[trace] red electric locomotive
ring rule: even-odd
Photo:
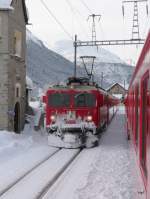
[[[144,46],[133,75],[130,85],[127,97],[125,100],[126,109],[127,115],[127,119],[128,137],[130,137],[133,142],[138,160],[138,164],[141,170],[141,172],[146,192],[146,198],[149,199],[150,197],[150,31],[149,33]]]
[[[56,85],[49,88],[43,98],[46,105],[45,109],[46,115],[46,126],[48,133],[48,141],[51,146],[60,147],[70,148],[87,147],[92,147],[98,144],[98,134],[99,130],[106,127],[108,123],[112,116],[112,113],[114,114],[115,110],[113,107],[118,100],[113,99],[108,95],[106,91],[97,87],[84,78],[70,78],[68,83],[66,86]],[[111,111],[111,113],[109,116],[109,111]]]

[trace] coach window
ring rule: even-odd
[[[139,126],[138,117],[139,119],[139,106],[138,108],[139,103],[138,98],[139,100],[139,87],[137,84],[137,87],[135,89],[135,142],[137,147],[138,145],[138,140]]]
[[[148,86],[148,77],[147,77],[143,80],[142,85],[142,99],[141,97],[142,103],[142,119],[141,123],[142,127],[142,131],[141,134],[142,132],[141,139],[142,139],[141,146],[141,163],[143,170],[145,174],[145,176],[147,175],[146,162],[146,155],[147,141],[146,143],[147,137],[147,129],[148,119],[148,115],[147,111],[148,109],[147,104],[148,98],[147,94]]]
[[[132,93],[132,131],[133,133],[134,125],[134,90]]]

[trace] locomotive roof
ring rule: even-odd
[[[69,85],[65,86],[61,85],[54,85],[56,86],[49,87],[48,91],[49,90],[75,90],[79,91],[79,90],[83,91],[86,90],[86,91],[95,90],[95,91],[99,90],[104,93],[107,93],[104,89],[96,87],[97,86],[89,85]]]

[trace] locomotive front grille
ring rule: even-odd
[[[76,132],[82,133],[82,129],[80,128],[75,128],[77,127],[73,128],[61,128],[61,130],[63,133],[67,132],[74,133],[78,133]]]

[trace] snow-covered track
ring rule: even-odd
[[[47,191],[55,182],[59,177],[67,168],[80,152],[80,149],[62,149],[56,153],[39,166],[37,167],[33,170],[27,175],[19,181],[12,187],[0,197],[2,199],[8,199],[12,198],[19,199],[38,199],[42,197]]]
[[[31,172],[42,164],[57,153],[60,149],[56,148],[50,148],[50,150],[45,150],[45,148],[43,147],[39,147],[39,148],[31,150],[27,153],[25,154],[21,154],[24,156],[19,158],[12,160],[14,161],[7,162],[4,166],[2,170],[0,167],[0,175],[2,178],[2,180],[0,182],[0,197],[6,192],[10,189],[22,179]],[[44,154],[42,154],[41,156],[42,150]],[[14,164],[15,166],[15,167],[13,166]],[[17,166],[16,164],[17,161]],[[31,160],[32,158],[32,162]]]

